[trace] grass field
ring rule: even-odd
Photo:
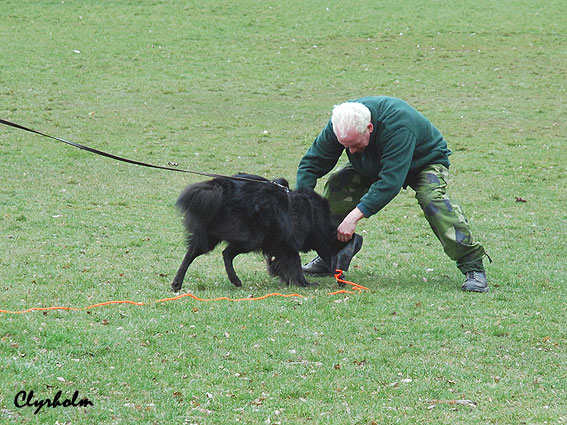
[[[219,250],[198,259],[189,270],[184,289],[202,298],[260,296],[271,292],[300,293],[301,297],[238,302],[202,302],[187,298],[160,304],[151,302],[172,295],[168,288],[184,253],[184,233],[174,202],[184,186],[202,178],[118,163],[48,139],[6,127],[0,128],[0,309],[14,311],[47,306],[82,307],[109,300],[133,300],[147,305],[111,305],[84,311],[59,311],[0,314],[0,423],[29,424],[463,424],[567,424],[566,234],[567,130],[565,115],[567,60],[567,4],[563,1],[383,1],[374,5],[351,1],[150,1],[2,0],[0,27],[0,117],[55,135],[141,161],[225,174],[242,171],[294,181],[298,161],[328,119],[333,104],[365,95],[380,94],[404,98],[428,116],[444,134],[453,150],[451,194],[464,206],[474,231],[495,262],[487,267],[490,283],[488,295],[461,292],[462,276],[442,251],[410,191],[404,191],[380,213],[360,225],[366,242],[346,278],[371,289],[359,294],[326,295],[337,288],[333,278],[322,278],[318,289],[289,288],[266,275],[260,255],[243,255],[234,263],[245,286],[237,290],[227,280]],[[83,407],[16,407],[15,398],[23,390],[35,400],[72,397],[75,391],[94,405]]]

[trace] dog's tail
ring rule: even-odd
[[[216,214],[222,208],[224,197],[224,187],[211,181],[194,183],[186,187],[177,200],[176,205],[185,217],[185,222],[188,229],[192,230],[196,228],[202,228],[208,226]]]

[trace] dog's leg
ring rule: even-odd
[[[183,260],[173,280],[171,288],[175,292],[180,290],[186,274],[188,268],[195,258],[201,254],[197,253],[193,246],[190,247],[185,255]]]
[[[292,260],[291,265],[290,271],[291,277],[291,282],[299,286],[305,287],[310,286],[316,286],[319,284],[315,282],[310,282],[306,280],[305,276],[302,270],[301,260],[298,253],[294,253],[293,257],[290,259]]]
[[[186,273],[188,268],[194,260],[197,257],[213,250],[220,241],[219,239],[213,236],[202,233],[195,233],[190,238],[188,250],[175,276],[171,286],[172,290],[176,292],[180,290]]]
[[[238,287],[243,286],[241,281],[237,276],[233,266],[233,260],[237,255],[250,252],[257,250],[260,245],[260,241],[256,235],[247,235],[248,239],[244,241],[234,241],[230,242],[223,252],[223,257],[226,271],[229,279],[234,285]]]
[[[269,255],[264,255],[268,272],[270,276],[275,277],[279,276],[278,275],[277,269],[278,265],[277,257]]]
[[[317,286],[317,282],[308,282],[305,278],[304,274],[301,268],[301,261],[298,253],[294,251],[289,251],[291,252],[280,253],[270,265],[270,270],[275,274],[281,278],[284,282],[293,284],[304,287],[311,286]]]
[[[238,277],[234,269],[233,262],[234,258],[239,254],[248,251],[243,251],[235,246],[230,244],[229,244],[225,250],[223,250],[223,258],[227,274],[230,281],[232,283],[237,287],[242,287],[242,282]]]

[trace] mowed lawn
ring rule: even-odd
[[[333,277],[319,279],[318,288],[291,288],[268,276],[259,254],[242,255],[234,264],[245,285],[239,289],[228,283],[219,248],[191,265],[182,291],[202,299],[259,297],[272,293],[300,295],[251,301],[200,301],[190,297],[159,303],[154,302],[174,295],[169,287],[185,251],[185,237],[175,201],[182,188],[204,177],[122,164],[21,130],[0,126],[0,310],[17,312],[36,307],[84,307],[108,301],[128,300],[145,305],[113,304],[88,309],[0,313],[0,423],[31,424],[518,424],[567,424],[566,234],[567,130],[565,115],[567,60],[567,3],[560,1],[388,1],[371,4],[351,1],[259,2],[242,0],[194,2],[153,1],[3,0],[0,6],[0,118],[136,160],[220,174],[243,172],[288,179],[293,185],[298,161],[328,120],[333,104],[371,94],[402,97],[428,116],[443,133],[453,151],[451,193],[462,205],[477,236],[495,262],[487,265],[490,293],[474,294],[461,292],[462,277],[431,232],[411,190],[401,192],[385,209],[359,226],[365,242],[345,278],[367,287],[369,291],[328,295],[338,289]]]

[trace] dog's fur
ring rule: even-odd
[[[233,259],[239,254],[254,251],[262,252],[266,258],[269,274],[279,277],[285,282],[303,286],[310,285],[302,272],[299,252],[314,250],[326,261],[330,261],[342,246],[336,239],[336,231],[331,221],[328,201],[310,190],[286,191],[287,183],[285,179],[274,180],[278,185],[260,176],[236,173],[235,177],[246,179],[218,178],[189,185],[178,198],[177,205],[184,215],[185,225],[188,232],[188,250],[172,283],[172,290],[180,291],[188,267],[195,258],[212,250],[220,241],[227,241],[227,246],[223,253],[224,264],[230,281],[237,287],[243,285],[233,268]]]

